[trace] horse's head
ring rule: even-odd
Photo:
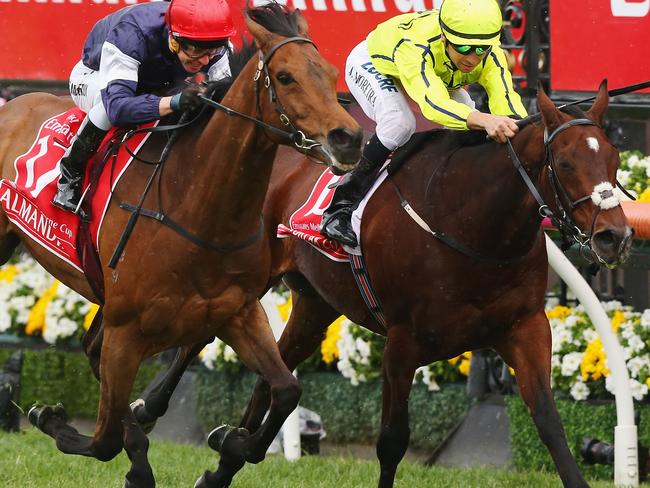
[[[298,10],[290,11],[275,2],[259,7],[246,10],[246,24],[260,50],[256,76],[259,95],[258,109],[263,120],[295,134],[294,143],[300,149],[328,164],[333,171],[339,173],[351,170],[361,156],[362,132],[358,124],[338,103],[336,89],[337,70],[321,57],[308,35],[307,24]],[[282,143],[287,141],[278,139]]]
[[[559,110],[540,87],[537,98],[545,129],[544,140],[547,167],[542,177],[547,195],[551,195],[550,200],[556,214],[565,219],[567,233],[584,247],[588,246],[599,263],[614,267],[627,259],[634,230],[629,225],[614,191],[616,184],[616,172],[620,162],[618,150],[610,143],[602,127],[603,118],[608,106],[607,80],[601,83],[594,105],[585,114],[575,117]]]

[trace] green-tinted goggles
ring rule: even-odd
[[[463,55],[471,55],[473,51],[477,56],[482,56],[487,53],[491,46],[480,46],[462,45],[458,45],[451,43],[449,43],[456,52]]]

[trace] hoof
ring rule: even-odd
[[[59,403],[53,406],[35,404],[28,412],[27,416],[31,424],[41,430],[50,419],[54,417],[57,417],[61,419],[63,423],[67,423],[67,415],[62,404]]]
[[[157,421],[157,418],[153,416],[146,410],[145,403],[143,399],[139,398],[130,404],[130,407],[137,421],[145,434],[149,434],[155,426]]]
[[[203,475],[194,483],[194,488],[228,488],[230,485],[230,481],[226,480],[220,480],[218,473],[213,473],[209,471],[205,471]]]
[[[237,428],[227,425],[223,425],[214,429],[208,434],[207,441],[209,447],[217,452],[223,453],[224,444],[227,442],[231,443],[243,440],[250,435],[248,430],[244,428]]]
[[[207,482],[207,477],[206,475],[210,472],[206,471],[200,478],[198,478],[194,485],[194,488],[209,488],[209,486]]]

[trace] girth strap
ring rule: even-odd
[[[139,215],[153,219],[168,227],[186,239],[203,248],[224,253],[234,252],[243,249],[252,245],[262,238],[263,230],[263,223],[260,217],[260,224],[256,233],[252,236],[244,241],[231,245],[224,245],[205,240],[191,232],[163,213],[141,208],[137,206],[126,203],[121,203],[120,208]]]

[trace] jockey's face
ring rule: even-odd
[[[222,46],[209,48],[200,48],[191,44],[179,43],[179,47],[177,54],[182,65],[186,72],[194,74],[198,72],[211,61],[214,57],[222,55],[226,51],[226,46]]]
[[[465,73],[469,73],[474,70],[483,59],[488,51],[480,47],[476,49],[473,45],[466,55],[455,49],[448,40],[444,39],[445,47],[448,56],[456,67],[461,71]],[[477,50],[482,50],[482,54],[477,54]]]

